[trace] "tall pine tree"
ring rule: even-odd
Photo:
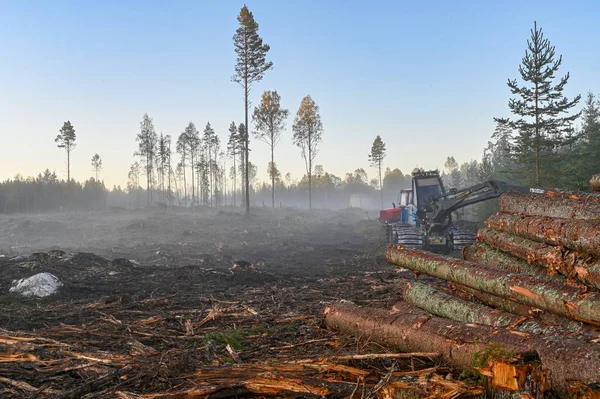
[[[550,182],[544,173],[544,169],[549,169],[560,147],[573,143],[573,122],[579,117],[580,113],[569,115],[569,111],[580,101],[580,95],[570,100],[562,94],[569,79],[569,72],[555,83],[555,75],[562,63],[562,56],[556,58],[555,49],[544,36],[541,28],[534,22],[534,28],[531,32],[531,37],[527,42],[527,47],[519,72],[524,84],[520,86],[516,79],[508,81],[507,86],[516,97],[509,100],[509,109],[519,119],[495,118],[497,122],[505,124],[517,132],[511,147],[512,154],[523,176],[534,170],[534,174],[527,183],[541,184]]]
[[[378,168],[379,178],[379,185],[381,200],[381,206],[383,210],[383,197],[382,174],[382,162],[385,157],[386,153],[386,148],[384,143],[378,134],[372,145],[371,150],[368,156],[369,161],[372,166]]]
[[[255,83],[261,81],[266,71],[272,68],[273,65],[271,61],[266,61],[266,55],[270,49],[269,45],[263,43],[262,39],[258,33],[259,25],[245,4],[240,11],[238,18],[239,26],[233,38],[235,51],[237,55],[235,70],[235,74],[231,80],[241,85],[244,91],[245,117],[244,126],[248,127],[249,94],[251,86]],[[244,146],[245,174],[245,196],[246,214],[248,215],[250,211],[249,190],[250,181],[249,177],[249,151],[248,134],[245,134]]]
[[[64,122],[63,127],[59,130],[59,134],[55,139],[58,148],[62,148],[66,151],[67,155],[67,174],[68,172],[67,182],[70,182],[70,154],[72,150],[76,147],[76,135],[75,130],[73,126],[70,121],[66,121],[68,122]]]

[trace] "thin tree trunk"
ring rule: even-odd
[[[193,208],[195,204],[195,195],[194,176],[194,169],[195,167],[193,150],[190,147],[191,167],[191,194],[192,192],[191,207]]]
[[[275,177],[274,173],[275,169],[274,158],[274,148],[272,143],[271,145],[271,172],[272,192],[272,207],[274,210],[275,206]]]
[[[185,154],[184,152],[184,157],[182,161],[183,176],[184,196],[184,205],[187,209],[187,191],[186,172],[185,158]]]
[[[383,189],[382,182],[381,165],[381,159],[379,162],[379,179],[380,187],[381,205],[381,209],[383,209]]]
[[[535,124],[536,160],[536,185],[541,187],[541,176],[540,153],[540,147],[541,135],[539,123],[539,84],[536,78],[535,85],[535,92],[534,96],[535,106]],[[536,52],[534,53],[535,63],[535,68],[537,73],[541,73],[540,68],[538,57],[538,53]],[[537,36],[537,25],[534,20],[534,30]],[[537,40],[536,42],[536,48],[537,46]]]
[[[452,366],[459,369],[472,369],[474,357],[478,358],[496,348],[501,348],[500,358],[517,356],[526,358],[534,348],[541,361],[542,368],[548,372],[550,388],[563,393],[572,380],[594,381],[600,373],[600,358],[588,354],[597,352],[597,344],[584,342],[580,340],[564,338],[554,338],[549,345],[548,337],[517,332],[513,329],[495,329],[488,326],[470,325],[431,315],[403,301],[395,306],[392,312],[381,309],[362,307],[347,303],[338,303],[327,305],[324,314],[324,321],[329,328],[384,345],[392,346],[402,352],[437,352]],[[541,383],[542,379],[538,374],[536,383]],[[500,361],[493,358],[488,361],[495,363]]]
[[[70,152],[71,151],[67,150],[67,155],[68,171],[68,177],[67,182],[70,182]]]
[[[400,247],[390,246],[386,252],[386,258],[391,263],[456,283],[507,299],[513,299],[526,305],[542,309],[577,320],[600,326],[600,293],[591,293],[587,298],[581,298],[579,289],[569,286],[541,280],[531,276],[521,274],[509,275],[504,272],[469,262],[433,254],[418,250],[411,250]]]
[[[237,200],[236,196],[237,188],[237,179],[236,158],[237,154],[235,150],[234,149],[233,159],[233,172],[234,170],[233,177],[233,206],[236,207],[237,205]],[[234,148],[236,144],[234,142]]]
[[[248,216],[250,213],[250,203],[249,180],[249,142],[248,144],[249,138],[248,111],[248,94],[249,96],[248,88],[249,90],[247,72],[244,77],[245,105],[245,131],[244,144],[245,160],[244,158],[245,166],[245,187],[246,215]]]
[[[309,210],[312,210],[312,151],[311,134],[309,131],[308,138],[308,169],[309,191]]]

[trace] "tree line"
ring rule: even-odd
[[[232,39],[237,57],[232,80],[244,90],[244,123],[231,122],[227,142],[222,142],[209,121],[201,132],[191,121],[173,141],[169,134],[157,134],[152,118],[145,113],[136,140],[139,146],[134,155],[138,159],[131,165],[125,189],[105,190],[99,179],[102,161],[97,153],[90,159],[95,176],[82,184],[71,181],[70,153],[75,149],[76,131],[70,121],[64,123],[55,141],[67,154],[67,181],[60,181],[48,170],[36,178],[23,179],[21,176],[0,184],[0,209],[13,209],[14,198],[24,198],[24,191],[36,196],[37,205],[26,209],[46,209],[39,204],[46,203],[42,188],[52,186],[56,190],[47,204],[54,204],[57,198],[73,195],[66,203],[75,204],[73,187],[101,187],[108,197],[121,204],[126,201],[128,207],[156,204],[178,205],[183,207],[243,206],[248,212],[251,203],[271,206],[295,202],[299,195],[308,194],[308,207],[313,208],[313,196],[318,206],[353,204],[352,198],[364,199],[372,207],[376,194],[382,207],[396,200],[400,188],[410,187],[410,176],[400,170],[385,168],[386,144],[378,134],[366,156],[377,177],[368,179],[366,171],[358,169],[341,177],[325,172],[322,166],[315,164],[324,131],[319,108],[309,94],[302,99],[292,123],[293,141],[305,162],[305,174],[294,181],[289,173],[284,178],[276,165],[276,146],[281,141],[290,112],[281,106],[281,98],[276,89],[263,92],[258,106],[250,113],[249,90],[262,79],[274,64],[266,59],[270,48],[258,34],[258,25],[245,5],[238,16],[239,26]],[[563,93],[570,77],[569,73],[557,79],[562,59],[535,22],[519,69],[520,78],[506,82],[512,96],[507,104],[513,116],[494,118],[496,126],[481,159],[460,164],[451,156],[447,158],[442,173],[447,187],[462,187],[493,178],[525,185],[587,190],[590,175],[600,172],[600,106],[597,94],[588,93],[581,111],[573,112],[581,100],[580,94],[569,99]],[[256,182],[257,166],[250,160],[248,127],[252,123],[252,137],[269,145],[270,159],[267,168],[270,182]]]

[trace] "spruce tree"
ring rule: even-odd
[[[235,70],[235,74],[231,80],[241,85],[244,91],[245,118],[244,122],[244,126],[248,127],[249,94],[251,86],[255,83],[261,81],[266,71],[272,68],[273,65],[271,61],[266,61],[266,56],[271,47],[264,43],[258,33],[259,25],[245,4],[241,9],[237,19],[240,24],[233,38],[235,51],[237,55]],[[246,133],[244,142],[245,178],[245,196],[246,214],[248,215],[250,211],[249,190],[250,181],[249,176],[249,160],[248,155],[249,149],[248,136]]]
[[[582,132],[585,151],[584,152],[584,162],[585,178],[589,179],[593,174],[600,173],[600,105],[593,93],[588,92],[583,110]]]
[[[524,174],[534,169],[534,176],[529,183],[534,183],[538,186],[549,179],[543,177],[545,169],[549,167],[558,149],[573,142],[573,122],[579,117],[580,113],[569,115],[569,111],[579,102],[581,96],[579,95],[570,100],[562,94],[569,79],[569,72],[555,83],[555,75],[562,63],[562,56],[555,57],[555,48],[544,36],[541,28],[534,22],[534,28],[531,32],[531,37],[527,42],[527,48],[522,63],[519,67],[519,73],[524,84],[520,86],[516,79],[506,82],[509,88],[516,97],[509,100],[510,111],[519,119],[495,118],[496,121],[505,124],[517,132],[511,148],[513,157]]]

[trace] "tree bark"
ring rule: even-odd
[[[496,349],[501,357],[506,357],[528,353],[533,349],[537,352],[541,361],[542,368],[548,372],[548,382],[552,390],[564,391],[569,381],[574,380],[595,381],[600,373],[600,362],[598,345],[568,338],[560,339],[518,332],[510,329],[495,329],[488,326],[470,325],[430,315],[405,302],[395,306],[393,312],[380,309],[360,307],[347,303],[330,304],[324,309],[325,324],[330,328],[358,337],[363,337],[383,345],[389,345],[403,352],[422,351],[440,353],[449,364],[460,369],[467,369],[473,366],[473,357],[478,354],[480,358]]]
[[[247,68],[246,69],[246,73],[244,77],[245,119],[245,126],[244,149],[244,161],[245,165],[244,169],[245,179],[245,200],[246,216],[250,216],[250,204],[249,181],[249,134],[248,115],[249,99],[248,101],[249,93],[249,86]]]
[[[455,295],[468,300],[476,300],[490,307],[519,316],[530,317],[546,325],[553,326],[557,326],[569,333],[581,334],[591,339],[595,339],[599,337],[600,333],[593,327],[550,312],[534,308],[517,302],[513,300],[509,300],[474,289],[453,283],[449,283],[450,288],[452,289]]]
[[[272,207],[274,210],[275,206],[275,177],[274,173],[275,169],[274,158],[274,148],[272,143],[271,145],[271,172],[272,192]],[[273,143],[273,141],[270,142]]]
[[[431,314],[464,323],[471,323],[498,328],[510,328],[525,333],[552,336],[559,338],[577,338],[584,341],[597,338],[599,334],[593,332],[589,329],[583,329],[575,322],[567,320],[557,320],[561,316],[554,315],[542,320],[531,307],[524,306],[525,310],[520,315],[461,298],[425,284],[417,282],[406,282],[401,284],[405,301]]]
[[[429,285],[418,282],[405,282],[400,284],[403,292],[403,297],[405,301],[413,305],[434,315],[466,323],[472,323],[499,328],[506,327],[519,322],[519,316],[502,311],[474,302],[468,301],[449,294],[433,287]]]
[[[600,263],[587,264],[583,262],[583,258],[575,252],[570,253],[565,251],[561,248],[530,240],[504,232],[487,229],[482,229],[478,231],[477,239],[493,247],[511,254],[521,259],[544,266],[552,274],[559,273],[565,277],[576,278],[584,284],[595,288],[600,289]]]
[[[495,248],[494,248],[483,242],[479,242],[463,247],[462,254],[463,259],[468,261],[502,270],[508,273],[514,273],[527,274],[539,278],[543,280],[552,281],[559,283],[564,283],[564,278],[554,275],[549,274],[547,270],[544,266],[536,264],[531,264],[524,260]]]
[[[500,209],[502,213],[517,214],[522,214],[530,216],[547,217],[574,219],[595,220],[600,217],[600,199],[596,199],[593,194],[574,194],[565,192],[551,191],[546,191],[543,195],[537,194],[526,194],[518,192],[508,192],[503,194],[499,199]]]
[[[600,192],[600,174],[597,174],[593,175],[590,181],[590,187],[593,191],[598,192]]]
[[[390,263],[473,288],[507,299],[512,299],[530,306],[545,310],[577,320],[600,326],[600,293],[590,293],[584,298],[580,297],[580,292],[577,288],[546,281],[530,276],[522,274],[510,274],[474,263],[433,254],[423,251],[406,249],[399,246],[389,246],[386,252],[386,258]]]
[[[600,255],[600,221],[596,220],[565,219],[557,218],[544,218],[528,216],[503,214],[499,213],[492,216],[485,222],[488,227],[492,229],[509,233],[535,241],[544,242],[551,245],[562,246],[579,252],[583,254],[596,254]]]

